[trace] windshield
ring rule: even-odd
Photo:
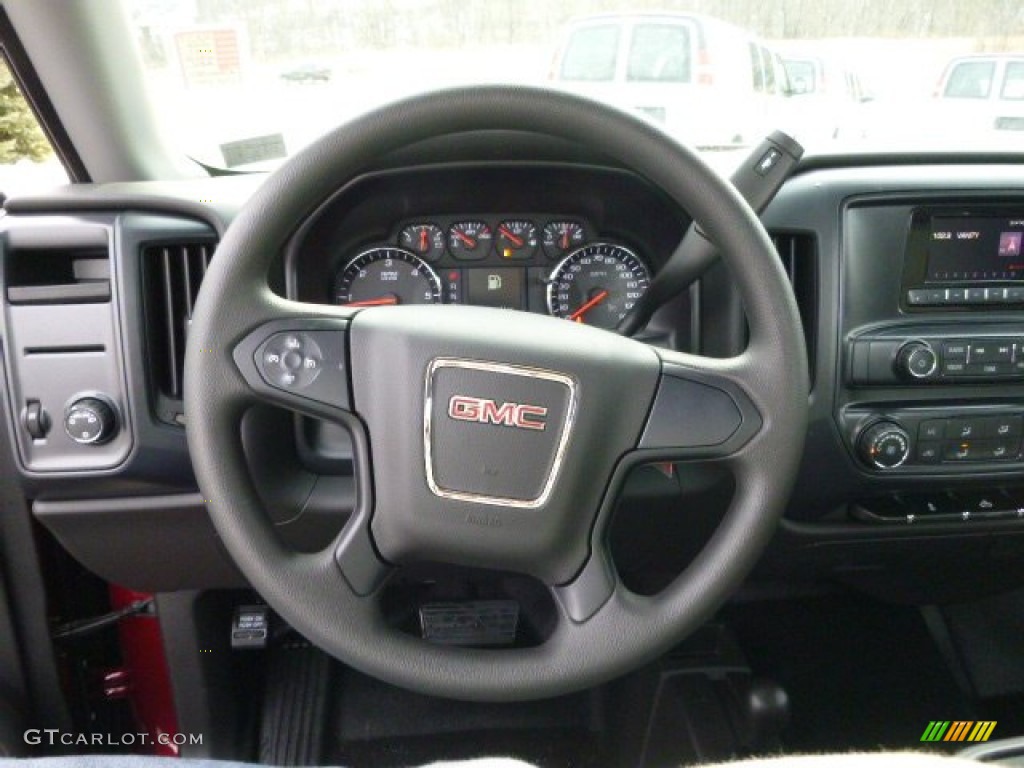
[[[994,0],[954,3],[823,0],[813,3],[791,0],[419,0],[124,0],[138,39],[152,99],[179,151],[211,167],[247,169],[272,166],[345,120],[385,102],[427,90],[470,83],[516,83],[545,85],[586,95],[651,119],[672,135],[708,153],[729,153],[754,143],[773,128],[788,130],[811,151],[844,151],[848,148],[1024,149],[1024,39],[1008,35],[1022,26],[1020,5]]]

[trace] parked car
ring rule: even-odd
[[[769,126],[777,127],[791,92],[785,68],[776,53],[765,42],[735,25],[697,14],[650,14],[606,14],[579,19],[566,28],[553,61],[551,79],[559,86],[651,117],[673,135],[702,148],[738,147],[760,138]]]
[[[1005,53],[1001,54],[981,54],[954,58],[947,65],[936,88],[935,96],[941,104],[952,107],[945,111],[946,117],[962,130],[989,131],[1024,131],[1024,53]]]

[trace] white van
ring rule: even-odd
[[[779,49],[795,99],[800,105],[801,120],[794,136],[804,144],[825,142],[834,139],[862,139],[866,130],[863,105],[871,99],[860,77],[850,63],[824,52],[822,42],[808,44],[789,43]]]
[[[934,95],[943,102],[957,105],[956,109],[962,122],[970,122],[976,129],[998,131],[1024,131],[1024,52],[997,54],[984,54],[954,58],[947,65]],[[963,109],[968,103],[972,108]]]
[[[754,35],[738,27],[705,15],[663,14],[609,14],[582,18],[568,25],[553,61],[549,78],[566,89],[651,116],[676,137],[700,148],[736,147],[752,143],[775,128],[790,93],[786,72],[778,55]]]

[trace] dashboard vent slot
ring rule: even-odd
[[[812,234],[800,233],[771,232],[771,239],[779,255],[793,288],[802,323],[808,355],[808,364],[812,387],[814,383],[816,352],[818,293],[818,270],[816,240]]]
[[[211,241],[196,241],[187,243],[149,245],[142,249],[143,271],[146,288],[147,324],[149,331],[149,362],[154,375],[154,382],[160,394],[172,400],[181,400],[185,344],[198,292],[217,244]]]

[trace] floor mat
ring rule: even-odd
[[[890,605],[854,595],[837,595],[828,597],[738,605],[728,608],[723,615],[737,634],[755,674],[770,678],[785,687],[791,701],[791,723],[782,735],[787,751],[832,751],[887,748],[922,748],[921,738],[930,720],[983,720],[984,714],[959,690],[930,637],[922,617],[915,607]],[[934,746],[949,749],[951,744]]]
[[[514,732],[502,731],[388,740],[346,744],[333,755],[331,764],[351,766],[355,768],[403,768],[407,766],[422,766],[438,760],[460,760],[478,757],[513,757],[542,768],[606,768],[608,760],[602,760],[600,751],[593,739],[577,732]]]
[[[403,691],[346,668],[340,671],[342,685],[335,686],[326,764],[380,768],[419,766],[435,761],[500,756],[517,758],[542,768],[604,768],[609,762],[601,759],[601,738],[598,725],[600,708],[589,694],[577,694],[550,700],[517,704],[483,704],[440,699]]]

